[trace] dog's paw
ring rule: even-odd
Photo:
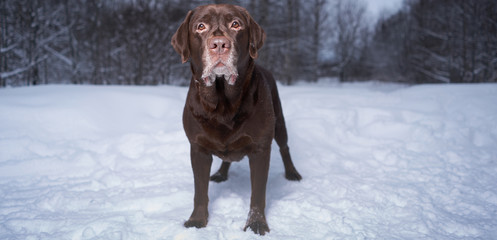
[[[228,177],[218,172],[217,172],[211,176],[210,179],[211,181],[219,183],[222,182],[226,181],[228,178]]]
[[[198,208],[194,208],[194,209],[191,216],[190,216],[189,220],[184,223],[184,226],[188,228],[194,227],[198,228],[202,228],[206,226],[208,221],[208,214],[207,209],[206,207],[202,208],[203,207],[196,207]]]
[[[263,235],[265,235],[265,233],[270,232],[267,222],[265,218],[264,212],[257,209],[251,209],[247,222],[244,228],[244,232],[245,231],[249,228],[256,234]]]
[[[196,228],[201,228],[206,227],[207,223],[207,221],[205,220],[196,220],[190,219],[184,223],[184,226],[187,228],[195,227]]]
[[[302,178],[302,176],[295,170],[291,171],[287,171],[285,174],[285,178],[291,181],[300,181]]]
[[[249,227],[255,234],[264,235],[268,232],[270,232],[270,230],[266,221],[252,221],[254,222],[246,223],[248,224],[244,227],[244,231],[246,231]]]

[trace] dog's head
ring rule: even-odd
[[[185,19],[173,36],[171,43],[175,50],[181,55],[183,64],[191,58],[191,62],[194,79],[202,82],[207,86],[212,86],[217,78],[224,78],[230,85],[234,85],[241,70],[246,68],[250,58],[253,59],[257,58],[257,52],[262,46],[265,39],[265,34],[262,28],[255,22],[246,9],[233,5],[222,4],[218,5],[208,5],[198,7],[188,13]]]

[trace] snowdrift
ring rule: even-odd
[[[208,226],[203,229],[186,229],[182,225],[191,212],[193,204],[193,180],[189,157],[189,145],[182,128],[181,116],[187,89],[167,86],[157,87],[49,86],[6,89],[0,89],[0,239],[367,239],[465,239],[470,238],[497,239],[497,85],[425,85],[412,87],[367,83],[367,84],[279,86],[289,134],[289,143],[294,162],[304,179],[296,183],[285,180],[283,164],[274,143],[268,185],[266,213],[271,232],[263,238],[242,230],[249,210],[250,190],[248,160],[232,165],[228,182],[210,185],[210,216]],[[212,171],[222,162],[216,158]]]

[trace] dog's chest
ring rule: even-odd
[[[234,137],[232,136],[225,139],[214,136],[202,134],[197,135],[197,143],[201,146],[210,151],[211,153],[228,162],[237,161],[241,160],[247,154],[254,151],[255,147],[256,147],[252,137],[248,135],[244,134],[243,135]]]

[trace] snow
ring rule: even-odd
[[[190,215],[193,205],[193,180],[189,157],[189,145],[182,128],[181,116],[187,89],[169,86],[153,87],[67,86],[54,85],[34,87],[0,89],[0,239],[367,239],[466,239],[470,238],[497,239],[497,106],[497,84],[461,85],[425,85],[409,86],[373,83],[360,84],[334,84],[279,86],[288,129],[290,150],[297,168],[304,178],[300,183],[285,180],[283,166],[277,148],[274,143],[268,186],[266,215],[271,232],[263,237],[242,230],[249,210],[250,188],[248,163],[247,159],[232,165],[228,182],[210,184],[210,214],[208,226],[203,229],[185,229],[182,224]],[[216,171],[221,161],[216,158],[212,170]]]

